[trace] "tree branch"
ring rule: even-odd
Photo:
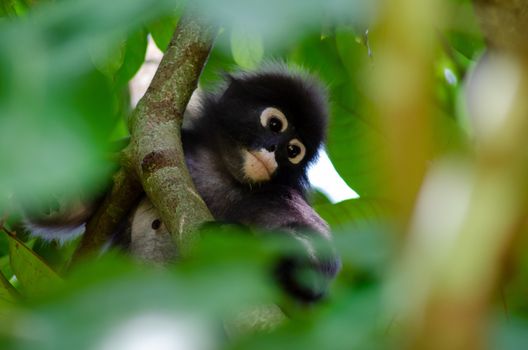
[[[86,229],[79,246],[75,252],[71,263],[74,264],[84,257],[99,250],[105,243],[109,241],[113,233],[117,230],[118,226],[125,218],[136,204],[143,193],[140,183],[133,173],[125,168],[121,168],[114,176],[114,183],[112,189],[106,196],[103,202],[97,209],[96,213],[91,217],[86,226]]]
[[[466,88],[477,101],[491,107],[503,98],[510,98],[508,105],[492,112],[496,118],[492,131],[475,133],[478,144],[471,185],[471,197],[462,222],[456,232],[445,232],[447,237],[452,237],[449,250],[428,262],[423,254],[409,253],[408,266],[422,264],[419,269],[421,294],[404,296],[414,301],[413,321],[409,323],[415,334],[409,347],[416,349],[486,349],[486,340],[484,336],[489,328],[489,305],[502,281],[506,257],[511,255],[514,244],[526,228],[526,215],[528,211],[528,154],[526,150],[526,135],[528,131],[528,104],[526,97],[528,90],[528,45],[526,39],[528,24],[528,2],[519,0],[476,0],[474,4],[484,35],[489,46],[489,53],[483,58],[472,75],[486,78],[471,79]],[[518,80],[510,79],[506,84],[490,80],[490,75],[507,74],[514,71]],[[475,110],[471,116],[475,122],[485,118],[480,111]],[[484,93],[491,86],[495,87],[493,99]],[[416,285],[417,280],[404,286]],[[435,250],[441,250],[441,245],[436,245]]]
[[[185,253],[190,244],[194,239],[194,230],[203,222],[212,220],[211,214],[203,201],[196,191],[185,164],[180,135],[183,114],[208,57],[217,31],[215,27],[206,23],[194,11],[188,10],[181,18],[166,52],[149,88],[135,110],[129,122],[131,141],[129,145],[122,153],[122,168],[115,174],[113,187],[88,223],[85,234],[73,258],[73,263],[89,253],[98,251],[109,239],[137,203],[144,190],[160,213],[161,218],[171,233],[177,245],[180,255]]]
[[[195,13],[188,11],[180,20],[172,39],[149,88],[144,96],[139,102],[129,124],[132,138],[129,148],[132,163],[150,200],[158,210],[163,222],[171,233],[177,245],[180,255],[185,256],[195,237],[194,231],[203,222],[213,219],[205,203],[197,193],[185,164],[180,135],[184,111],[191,96],[197,85],[198,80],[209,54],[216,34],[216,27],[206,23]]]

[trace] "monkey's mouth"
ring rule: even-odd
[[[244,149],[243,154],[243,170],[245,177],[254,182],[261,182],[270,180],[273,174],[276,170],[278,165],[276,161],[274,152],[270,152],[264,149],[256,150],[250,150]]]

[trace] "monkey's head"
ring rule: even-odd
[[[317,80],[305,74],[288,72],[285,68],[279,67],[271,70],[227,76],[226,86],[221,92],[208,99],[204,110],[208,127],[212,129],[210,134],[230,174],[240,183],[250,185],[254,184],[277,183],[292,185],[304,185],[306,181],[306,169],[315,158],[320,147],[324,140],[328,115],[325,90]]]

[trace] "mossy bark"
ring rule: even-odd
[[[93,252],[97,252],[116,230],[138,202],[141,195],[145,192],[159,212],[162,220],[171,233],[180,255],[185,255],[195,238],[195,229],[203,222],[213,219],[204,202],[196,191],[185,164],[180,134],[184,111],[198,81],[211,49],[218,29],[201,18],[200,15],[189,9],[181,18],[170,43],[150,86],[134,111],[129,121],[131,137],[130,143],[122,154],[122,168],[115,174],[113,187],[88,223],[87,228],[80,245],[74,256],[74,261]]]
[[[205,221],[213,220],[209,210],[197,192],[185,164],[180,134],[184,111],[191,96],[197,85],[199,77],[207,59],[216,33],[216,28],[202,21],[192,13],[187,13],[180,20],[179,24],[149,88],[139,103],[129,123],[132,138],[129,146],[133,165],[147,195],[158,210],[163,222],[171,233],[177,245],[180,255],[185,256],[195,237],[196,228]]]

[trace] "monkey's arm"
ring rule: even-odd
[[[288,238],[292,238],[292,245],[297,247],[293,253],[283,256],[280,260],[275,271],[277,279],[288,292],[301,300],[310,302],[321,298],[325,293],[330,282],[340,269],[340,260],[333,246],[332,239],[328,225],[310,206],[299,193],[288,188],[277,196],[277,192],[271,193],[255,193],[251,196],[240,201],[227,211],[224,220],[232,222],[237,222],[249,226],[286,234]]]

